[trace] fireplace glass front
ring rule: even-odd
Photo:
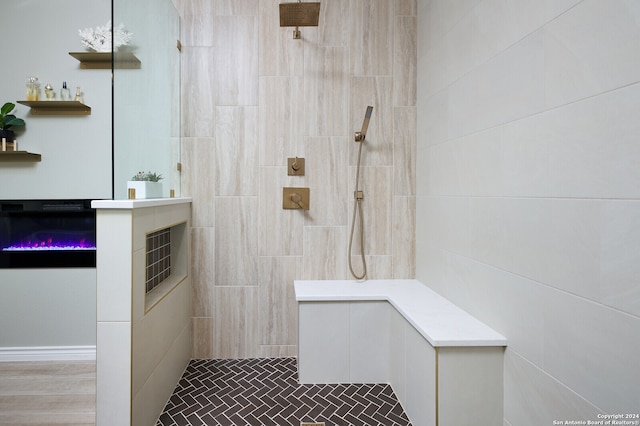
[[[96,233],[95,210],[90,207],[91,200],[15,200],[11,201],[0,201],[0,268],[49,268],[96,267]]]

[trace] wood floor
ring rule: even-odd
[[[96,361],[48,361],[46,362],[0,362],[0,425],[22,426],[27,425],[31,426],[38,425],[95,426]]]

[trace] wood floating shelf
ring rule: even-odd
[[[90,107],[78,101],[16,101],[20,104],[27,106],[31,108],[31,113],[35,115],[90,115],[92,111]]]
[[[25,151],[0,151],[0,162],[41,162],[41,154],[32,153]]]
[[[132,52],[115,52],[114,56],[111,52],[69,52],[70,55],[80,61],[80,69],[111,69],[112,65],[112,60],[116,69],[137,69],[141,68],[141,62]]]

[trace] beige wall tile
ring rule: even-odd
[[[337,227],[312,227],[310,226],[305,228],[304,241],[304,271],[302,279],[344,279],[347,275],[346,269],[347,259],[347,228],[343,226]]]
[[[415,208],[415,197],[393,196],[393,215],[392,219],[393,225],[392,240],[393,278],[403,279],[415,277],[415,229],[416,225]]]
[[[314,207],[306,215],[306,225],[319,226],[326,226],[345,225],[347,221],[347,194],[352,196],[353,189],[346,186],[348,170],[347,157],[351,142],[345,137],[311,137],[305,139],[306,143],[305,151],[307,156],[305,165],[307,172],[305,182],[310,188],[310,197]]]
[[[417,16],[417,0],[395,0],[395,14],[398,16]]]
[[[256,15],[258,11],[258,7],[261,2],[260,0],[208,0],[213,2],[215,16],[228,15]]]
[[[181,144],[182,158],[181,191],[183,196],[192,197],[192,226],[197,227],[210,227],[215,225],[214,190],[215,185],[214,160],[214,140],[211,138],[183,138]]]
[[[349,134],[353,142],[353,132],[361,130],[367,106],[374,107],[367,132],[362,160],[362,165],[370,166],[393,165],[393,77],[354,77],[351,81],[351,105],[350,110],[351,116],[350,121],[351,125]],[[357,152],[360,146],[355,142],[351,144],[350,164],[354,166],[357,162]]]
[[[191,309],[192,316],[197,317],[212,317],[214,304],[213,293],[213,285],[215,282],[215,233],[214,228],[191,228],[191,273],[192,277],[191,282],[192,286]]]
[[[350,34],[350,51],[351,71],[355,76],[370,75],[392,75],[392,52],[388,41],[393,39],[394,23],[394,5],[392,1],[384,0],[352,0],[350,4],[353,9],[350,13],[351,23],[348,27]]]
[[[258,116],[258,107],[216,107],[215,140],[215,158],[216,162],[214,167],[216,188],[215,195],[222,196],[257,195],[258,191],[259,160],[258,156],[259,148],[257,114]]]
[[[347,251],[353,199],[357,145],[353,140],[353,132],[360,129],[367,104],[375,107],[363,153],[362,185],[365,189],[366,254],[371,278],[388,278],[410,269],[403,259],[398,267],[393,257],[412,250],[410,234],[396,250],[391,235],[397,228],[409,233],[410,222],[394,222],[393,196],[411,197],[415,172],[411,145],[415,143],[414,79],[415,69],[415,0],[322,0],[320,22],[318,28],[301,28],[302,40],[292,39],[292,28],[279,28],[278,0],[179,0],[179,8],[183,13],[183,109],[184,113],[183,194],[193,198],[194,247],[202,247],[193,265],[193,275],[198,281],[194,307],[194,354],[219,357],[296,355],[297,327],[294,295],[287,286],[295,279],[349,279]],[[282,210],[282,188],[286,186],[311,188],[311,210]],[[287,157],[305,157],[306,177],[287,176]],[[394,110],[394,104],[410,107]],[[401,212],[410,205],[402,202]]]
[[[297,349],[297,345],[261,345],[259,349],[259,357],[294,357],[298,355]]]
[[[266,345],[296,345],[298,328],[297,323],[298,308],[295,298],[293,281],[302,274],[302,257],[291,256],[287,257],[260,257],[260,280],[258,295],[260,334],[261,349]]]
[[[213,358],[245,358],[255,356],[258,348],[257,339],[259,333],[257,307],[257,287],[216,287],[215,292],[215,302],[216,300]]]
[[[261,77],[260,83],[259,128],[260,156],[260,166],[287,165],[287,157],[303,156],[299,148],[303,148],[302,143],[302,126],[304,115],[304,99],[302,95],[302,79],[295,77]]]
[[[365,255],[391,255],[391,236],[392,198],[391,190],[392,184],[391,167],[362,167],[360,173],[360,188],[364,193],[364,198],[362,202],[362,213],[364,220],[365,244]],[[354,203],[352,202],[349,207],[349,218],[350,224],[353,216]],[[354,172],[351,185],[355,188],[355,167],[351,167]],[[360,254],[360,250],[354,246],[353,254]],[[360,218],[356,218],[357,225]]]
[[[213,93],[218,90],[214,83],[211,70],[213,62],[215,59],[213,49],[209,47],[198,47],[184,46],[182,52],[182,126],[183,136],[188,137],[197,136],[202,137],[213,136],[215,127],[214,106],[214,98]]]
[[[214,320],[210,317],[194,317],[192,320],[192,345],[193,343],[192,356],[195,359],[206,359],[215,357],[214,348]]]
[[[393,278],[393,270],[392,257],[381,255],[382,256],[375,255],[373,256],[365,255],[366,269],[366,275],[365,279],[389,279]],[[361,255],[351,255],[351,265],[355,274],[361,276],[364,270]],[[354,279],[354,278],[349,271],[348,274],[347,279]],[[356,242],[354,238],[354,247],[355,247]],[[356,250],[354,249],[354,254]]]
[[[177,6],[182,19],[181,32],[181,41],[184,46],[212,46],[213,40],[213,2],[209,0],[181,0],[182,7]]]
[[[216,248],[215,255],[215,286],[248,286],[257,285],[258,281],[257,235],[258,213],[256,197],[216,197],[216,221],[215,244]]]
[[[212,77],[215,90],[211,91],[208,95],[213,97],[216,106],[240,105],[258,105],[258,19],[253,16],[216,16],[213,22],[213,60],[210,64],[209,71]]]
[[[417,44],[417,19],[413,17],[400,16],[395,18],[395,31],[393,55],[393,62],[394,106],[415,106],[417,93],[416,82]]]
[[[304,88],[306,135],[313,136],[329,136],[342,135],[346,132],[348,98],[345,96],[348,91],[349,78],[344,68],[348,60],[347,49],[342,47],[331,47],[317,46],[316,48],[305,53],[305,71]]]
[[[303,252],[303,239],[302,239],[305,214],[302,210],[286,210],[282,208],[282,188],[286,186],[294,187],[299,185],[293,177],[287,177],[285,166],[280,167],[261,167],[261,185],[259,199],[259,223],[258,240],[260,256],[301,256]]]
[[[395,196],[404,195],[415,195],[416,178],[415,174],[416,166],[416,110],[414,107],[394,108],[394,129],[393,150],[394,172],[394,184],[393,193]]]
[[[300,76],[303,74],[304,50],[305,43],[292,39],[292,34],[293,28],[279,26],[279,6],[280,0],[260,0],[260,12],[259,69],[260,76]]]

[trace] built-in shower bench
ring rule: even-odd
[[[298,357],[299,379],[302,383],[390,383],[413,425],[450,425],[481,424],[486,426],[503,424],[503,354],[507,342],[506,338],[416,280],[372,280],[361,282],[345,280],[294,281],[299,311],[299,340]]]

